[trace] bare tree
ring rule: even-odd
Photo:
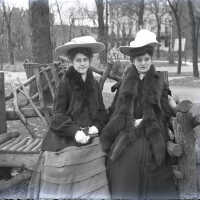
[[[12,29],[13,34],[12,39],[14,41],[16,50],[19,51],[21,51],[25,49],[26,47],[26,29],[28,29],[28,18],[27,11],[26,11],[23,9],[17,8],[13,8],[12,28],[13,30]]]
[[[200,22],[200,18],[199,16],[195,16],[195,3],[199,3],[198,2],[190,1],[192,0],[187,0],[188,5],[189,13],[191,23],[191,27],[192,43],[192,47],[193,57],[192,55],[193,61],[193,76],[198,78],[199,77],[198,62],[198,40],[199,34]]]
[[[117,30],[116,35],[116,40],[118,44],[117,46],[119,45],[119,41],[121,34],[122,36],[122,43],[127,42],[133,39],[133,28],[135,27],[136,30],[143,26],[143,20],[143,15],[141,15],[142,12],[139,12],[140,8],[140,5],[142,9],[142,7],[141,0],[111,0],[109,3],[110,11],[110,15],[112,18],[113,28],[115,25]],[[123,21],[123,18],[127,19],[126,20],[126,22]],[[141,24],[142,24],[142,25],[138,25]],[[125,28],[126,25],[126,30]]]
[[[3,70],[3,54],[4,44],[3,46],[4,40],[4,32],[5,32],[4,28],[4,24],[5,22],[4,21],[3,12],[0,12],[0,70]]]
[[[13,7],[12,9],[8,6],[6,6],[4,1],[2,1],[3,13],[4,17],[7,30],[8,44],[10,65],[11,63],[13,66],[14,62],[14,44],[12,38],[12,29],[11,22],[13,10]]]
[[[124,16],[126,15],[128,18],[128,33],[127,37],[130,41],[133,38],[132,33],[132,31],[134,24],[137,24],[137,30],[139,26],[138,20],[139,22],[138,17],[138,15],[136,3],[133,1],[129,1],[131,2],[126,2],[121,6],[123,10],[122,11]],[[142,21],[141,19],[140,21]]]
[[[30,24],[32,32],[32,46],[33,62],[42,63],[48,63],[52,62],[53,58],[52,51],[52,47],[50,35],[50,28],[49,9],[49,5],[48,0],[29,0],[30,18]]]
[[[71,8],[69,11],[69,40],[73,39],[72,38],[72,35],[73,29],[75,25],[75,15],[74,8]]]
[[[145,1],[143,0],[119,0],[118,4],[123,10],[123,15],[125,15],[129,17],[132,20],[137,22],[137,26],[136,29],[139,30],[144,27],[144,17]],[[115,0],[114,3],[115,5]]]
[[[157,27],[157,39],[160,43],[161,31],[161,26],[163,18],[167,12],[167,9],[166,0],[152,0],[148,2],[149,6],[149,9],[151,13],[155,16]],[[160,58],[160,46],[158,46],[157,49],[157,58]]]
[[[106,45],[106,36],[107,38],[106,32],[106,28],[104,22],[104,1],[102,0],[95,0],[97,10],[98,20],[98,40],[102,42]],[[105,64],[107,61],[107,56],[106,51],[102,51],[104,52],[100,53],[100,59],[101,63]]]
[[[168,0],[169,5],[174,16],[177,28],[178,40],[179,41],[178,44],[179,44],[178,51],[178,63],[177,74],[181,74],[182,58],[182,34],[180,18],[181,18],[181,10],[180,5],[181,1],[179,0]]]
[[[136,4],[138,8],[138,13],[137,11],[138,19],[138,27],[139,29],[143,28],[144,22],[143,18],[144,14],[144,9],[145,7],[144,0],[140,0],[136,1]]]
[[[112,42],[117,42],[117,46],[119,46],[120,37],[121,23],[120,25],[121,15],[119,5],[113,0],[111,0],[109,6],[110,21],[111,25],[111,30],[112,36],[115,36],[115,39],[113,38]],[[116,26],[116,32],[117,30],[116,34],[112,34],[115,32],[114,30]],[[120,8],[123,9],[123,6]]]
[[[97,17],[97,12],[95,11],[91,11],[87,9],[89,8],[85,7],[83,8],[86,15],[88,19],[90,19],[93,23],[94,27],[95,26],[97,25],[96,18],[97,18],[96,15]]]
[[[63,21],[62,17],[61,12],[62,5],[59,5],[58,0],[55,0],[56,8],[57,8],[57,12],[59,16],[60,23],[62,27],[63,40],[62,44],[63,43],[66,41],[66,37],[65,26],[63,22]]]
[[[32,34],[31,33],[32,54],[32,59],[34,63],[42,63],[40,64],[52,63],[53,59],[52,45],[50,35],[50,23],[49,8],[49,4],[48,0],[29,0],[30,21],[30,25]],[[46,103],[49,103],[51,100],[51,96],[50,91],[46,91],[44,94],[44,98]],[[31,86],[30,90],[30,94],[32,95],[36,93],[37,89],[36,85],[34,82]],[[29,68],[30,72],[26,74],[29,75],[33,75],[33,70],[32,72]],[[42,84],[44,84],[44,81],[42,81]]]

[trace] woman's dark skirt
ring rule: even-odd
[[[144,138],[140,137],[134,143],[130,143],[120,156],[115,160],[108,160],[108,179],[109,177],[111,195],[112,199],[132,199],[136,200],[145,199],[145,200],[150,199],[169,199],[178,199],[176,187],[172,170],[172,166],[165,163],[162,166],[158,167],[153,160],[148,141]]]

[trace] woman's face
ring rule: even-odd
[[[88,69],[90,65],[90,61],[89,57],[88,57],[85,55],[81,53],[77,53],[74,58],[72,62],[74,67],[76,71],[80,73],[82,75],[86,74]]]
[[[147,52],[146,54],[136,57],[134,61],[135,61],[135,65],[138,72],[141,73],[145,73],[149,71],[147,70],[149,70],[152,63],[152,58]]]

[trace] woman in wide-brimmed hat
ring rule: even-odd
[[[120,87],[114,111],[109,121],[102,132],[101,139],[104,151],[109,154],[108,163],[108,176],[112,198],[123,199],[176,199],[176,192],[172,170],[172,160],[168,155],[166,146],[169,139],[168,131],[169,125],[169,118],[173,115],[176,104],[170,96],[170,91],[161,75],[155,71],[152,61],[154,46],[159,45],[155,34],[147,30],[143,29],[136,34],[135,40],[130,43],[130,46],[123,46],[118,49],[124,54],[130,56],[132,64],[128,68],[125,74]]]
[[[42,147],[43,152],[41,155],[37,170],[38,170],[37,177],[33,177],[29,189],[29,197],[50,198],[61,199],[59,198],[70,199],[78,199],[83,198],[87,199],[104,198],[109,198],[109,194],[105,166],[105,154],[102,150],[98,137],[107,120],[107,116],[99,84],[94,78],[93,74],[90,68],[91,61],[93,53],[99,53],[105,48],[103,43],[98,42],[91,36],[73,38],[70,42],[56,48],[56,55],[64,55],[68,57],[72,64],[65,73],[63,78],[58,84],[54,106],[54,112],[47,136],[44,140]],[[37,183],[39,186],[37,189]]]

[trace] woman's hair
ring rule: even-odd
[[[90,59],[92,58],[93,54],[90,48],[81,47],[77,47],[79,48],[75,48],[70,50],[69,51],[67,55],[72,62],[73,60],[76,55],[76,54],[80,53],[85,55],[86,56]]]
[[[154,52],[154,47],[150,45],[147,45],[145,46],[133,49],[130,53],[130,58],[132,62],[136,57],[141,56],[147,53],[148,54],[152,57]]]

